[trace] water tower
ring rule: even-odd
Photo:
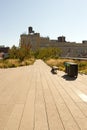
[[[66,42],[65,37],[64,36],[60,36],[59,38],[58,36],[58,42]]]
[[[34,28],[30,26],[28,29],[28,32],[29,34],[34,32],[33,29]]]

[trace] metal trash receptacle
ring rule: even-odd
[[[77,77],[78,75],[78,64],[76,63],[69,62],[65,62],[65,73],[66,73],[71,77]]]

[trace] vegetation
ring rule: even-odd
[[[15,46],[13,46],[9,51],[9,58],[14,59],[19,59],[21,61],[26,60],[24,59],[30,58],[30,48],[25,48],[27,47],[22,48],[18,48]]]
[[[61,50],[58,48],[54,48],[50,47],[52,48],[45,48],[39,49],[34,52],[34,57],[37,59],[41,59],[46,60],[52,58],[59,58],[59,57],[61,54]]]
[[[45,61],[46,63],[47,64],[52,67],[52,66],[56,66],[60,69],[58,70],[64,71],[65,69],[64,63],[67,62],[75,62],[73,60],[67,59],[63,59],[60,58],[56,59],[49,59]]]
[[[60,59],[49,59],[45,61],[49,66],[55,66],[53,65],[58,66],[59,70],[60,70],[64,71],[65,69],[64,63],[67,62],[73,62],[78,64],[78,69],[79,73],[82,73],[87,74],[87,61],[77,60],[64,59],[58,58]]]
[[[23,48],[19,48],[15,46],[13,46],[9,51],[9,58],[8,58],[1,60],[0,61],[0,68],[9,68],[21,66],[29,65],[34,63],[35,59],[33,58],[33,54],[31,57],[30,52],[30,48],[25,48],[27,47]]]
[[[0,68],[10,68],[22,66],[30,65],[34,63],[35,59],[31,58],[30,59],[26,59],[23,61],[21,63],[19,59],[12,59],[0,60]]]
[[[76,60],[75,62],[77,63],[79,68],[79,72],[82,73],[87,74],[87,61],[82,61]]]
[[[22,66],[29,65],[34,63],[35,59],[41,59],[45,61],[49,66],[54,66],[52,65],[58,66],[59,70],[60,70],[64,71],[65,69],[64,63],[68,61],[77,63],[78,65],[79,71],[80,73],[84,73],[87,74],[87,62],[85,61],[73,60],[67,59],[63,59],[59,58],[61,54],[61,50],[58,48],[46,48],[38,49],[35,51],[36,50],[32,51],[31,51],[29,46],[28,48],[24,47],[22,48],[14,46],[9,50],[9,58],[7,59],[0,60],[0,68],[8,68]]]
[[[16,67],[26,65],[32,64],[35,60],[35,59],[39,59],[46,60],[50,58],[57,58],[59,57],[61,53],[60,49],[56,48],[47,48],[39,49],[32,51],[31,51],[30,47],[19,47],[13,46],[9,51],[9,57],[8,59],[4,59],[0,61],[0,68]]]

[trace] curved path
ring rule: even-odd
[[[67,77],[64,72],[58,71],[57,75],[53,75],[51,72],[51,68],[44,63],[43,61],[39,60],[37,60],[34,64],[29,66],[17,68],[7,69],[0,69],[0,130],[87,130],[87,76],[85,75],[78,75],[78,79],[72,79]]]

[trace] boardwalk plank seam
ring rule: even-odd
[[[78,127],[80,129],[79,125],[78,124],[72,114],[65,101],[61,94],[60,94],[62,98],[63,99],[65,104],[72,116]],[[49,74],[50,79],[47,79],[51,81],[49,82],[53,81],[52,83],[53,85],[54,81],[53,82],[54,77],[52,77],[52,76],[49,72],[49,70],[47,70],[48,72],[45,71],[45,77],[47,72],[47,74]],[[57,87],[54,85],[52,86],[55,86],[57,91],[58,91]],[[61,84],[60,85],[62,88]],[[57,81],[57,78],[56,79]],[[60,92],[59,91],[59,93],[60,93]],[[62,120],[62,119],[61,118],[61,120]]]

